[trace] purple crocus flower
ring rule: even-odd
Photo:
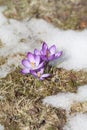
[[[22,60],[22,65],[23,63],[24,69],[22,71],[23,75],[24,74],[30,73],[30,70],[37,70],[44,66],[44,62],[40,62],[41,60],[40,56],[38,55],[33,54],[29,52],[27,55],[27,59]]]
[[[41,79],[39,80],[44,80],[46,78],[50,76],[50,74],[44,74],[44,68],[42,68],[38,71],[31,71],[31,74],[35,76],[35,77]]]
[[[34,49],[34,53],[35,55],[39,55],[40,56],[41,55],[39,50],[38,49]]]
[[[30,51],[27,55],[27,59],[23,59],[22,62],[22,63],[24,67],[22,70],[22,73],[25,74],[31,73],[33,75],[37,78],[41,79],[39,80],[44,80],[46,78],[50,76],[50,74],[46,73],[48,74],[44,74],[44,70],[49,61],[59,58],[62,54],[62,51],[56,53],[56,46],[54,45],[52,45],[49,49],[46,43],[44,42],[42,46],[42,49],[40,51],[36,49],[35,48],[34,53],[33,55]]]
[[[62,51],[56,53],[56,46],[54,45],[52,45],[49,49],[46,43],[44,42],[42,46],[42,48],[40,52],[42,60],[46,61],[50,61],[58,58],[62,55]],[[35,50],[35,53],[40,54],[39,53],[38,50]],[[37,53],[37,52],[38,52],[38,53]]]

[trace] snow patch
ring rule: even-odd
[[[64,52],[63,62],[59,65],[58,63],[58,67],[62,67],[68,69],[76,69],[74,70],[81,69],[87,69],[87,50],[86,52],[87,48],[87,30],[82,31],[82,32],[70,30],[64,31],[65,30],[61,30],[55,27],[43,20],[39,20],[33,19],[29,22],[28,27],[32,29],[33,33],[35,33],[39,39],[40,38],[42,40],[47,42],[50,47],[53,43],[54,44],[56,45],[58,50],[63,50]]]
[[[3,45],[4,46],[0,48],[0,56],[7,57],[9,58],[10,57],[7,62],[12,60],[8,66],[8,62],[4,65],[0,66],[0,77],[4,77],[5,76],[10,72],[12,71],[10,68],[10,67],[13,63],[13,59],[14,61],[14,65],[17,66],[16,64],[20,65],[21,61],[20,58],[16,57],[18,58],[18,62],[17,63],[13,57],[13,55],[25,54],[30,51],[32,51],[36,48],[38,48],[38,50],[41,46],[40,41],[45,41],[49,44],[47,45],[50,46],[54,44],[57,46],[58,51],[63,50],[64,53],[63,54],[62,58],[59,59],[57,65],[58,67],[62,67],[68,69],[76,69],[74,70],[83,69],[87,69],[87,42],[86,44],[87,38],[87,30],[85,30],[81,32],[69,30],[68,31],[64,31],[57,28],[43,20],[39,19],[32,19],[29,21],[19,21],[11,19],[7,19],[2,13],[2,12],[4,9],[4,7],[0,7],[0,40],[2,41]],[[56,62],[52,62],[53,65]]]
[[[68,119],[68,123],[64,126],[63,130],[87,130],[87,114],[78,114],[74,116],[73,116]]]
[[[70,108],[68,107],[73,103],[73,99],[75,96],[75,94],[67,93],[59,93],[58,95],[50,96],[46,97],[43,101],[44,105],[46,102],[46,104],[50,104],[55,107],[58,107],[66,109],[66,110]]]
[[[0,27],[5,24],[8,24],[7,20],[8,22],[7,18],[4,17],[2,13],[6,8],[5,6],[0,6]]]
[[[55,107],[60,107],[67,110],[68,112],[70,108],[73,103],[83,101],[87,101],[87,85],[85,85],[80,87],[79,86],[77,93],[75,93],[77,94],[68,92],[66,93],[60,93],[56,95],[50,96],[47,97],[43,99],[43,103],[46,104],[50,104]]]
[[[73,103],[84,101],[87,101],[87,85],[85,85],[80,87],[79,87],[77,92],[76,94],[67,92],[68,93],[60,93],[54,96],[49,96],[44,99],[43,98],[43,103],[45,104],[49,104],[55,107],[60,108],[58,107],[65,109],[66,109],[67,115],[68,120],[67,118],[67,123],[64,127],[63,130],[87,130],[87,114],[78,113],[78,114],[72,116],[69,114],[71,106]]]
[[[27,26],[26,22],[14,20],[12,19],[8,19],[4,17],[2,13],[3,9],[4,8],[0,7],[0,20],[1,18],[0,23],[0,41],[1,41],[3,45],[4,46],[0,47],[0,56],[4,58],[8,58],[7,62],[4,64],[0,66],[0,76],[1,78],[6,76],[6,75],[12,71],[14,71],[14,70],[17,66],[21,66],[21,61],[23,57],[22,58],[21,54],[25,54],[29,51],[33,51],[33,50],[36,45],[35,41],[36,41],[38,40],[34,38],[36,37],[31,36],[33,35],[32,32]],[[10,66],[14,65],[15,67],[13,68]]]
[[[0,123],[0,130],[4,130],[4,125],[3,127]]]

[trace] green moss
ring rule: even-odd
[[[50,127],[46,130],[56,130],[58,129],[54,127]]]

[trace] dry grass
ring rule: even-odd
[[[87,101],[82,101],[84,102],[79,102],[75,103],[71,106],[70,113],[70,114],[74,114],[78,112],[83,113],[87,113]]]
[[[8,100],[2,102],[4,103],[1,103],[0,112],[2,116],[1,119],[2,122],[6,128],[6,130],[12,130],[16,128],[17,126],[18,128],[18,130],[20,129],[23,130],[27,127],[28,129],[26,130],[47,130],[52,127],[54,127],[54,130],[57,130],[55,129],[60,128],[62,130],[62,128],[64,125],[66,121],[66,115],[65,110],[53,108],[49,106],[45,106],[41,103],[41,99],[37,98],[36,100],[35,98],[30,100],[30,99],[22,97],[19,97],[21,98],[17,100],[17,98],[13,100],[12,99],[8,101]]]
[[[0,56],[0,66],[6,63],[8,58],[6,57]]]
[[[0,48],[4,47],[4,44],[1,40],[0,38]]]
[[[57,69],[50,66],[49,65],[49,70],[52,75],[49,79],[43,81],[39,81],[39,80],[30,75],[22,75],[20,72],[20,68],[17,68],[16,71],[12,72],[13,73],[8,74],[6,78],[0,79],[0,95],[4,96],[2,97],[4,98],[0,100],[0,117],[1,123],[5,125],[5,130],[25,130],[26,127],[26,130],[62,130],[63,127],[66,122],[66,114],[65,110],[61,109],[57,109],[50,106],[43,105],[42,103],[42,99],[47,96],[56,94],[59,92],[68,92],[66,91],[72,92],[76,92],[79,85],[82,85],[87,84],[87,72],[81,71],[76,72],[72,70],[70,71],[68,71],[64,69]]]

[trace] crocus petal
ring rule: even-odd
[[[47,49],[48,47],[46,43],[44,42],[43,41],[42,49]]]
[[[50,47],[49,50],[51,54],[55,54],[56,50],[56,46],[54,45]]]
[[[49,57],[48,58],[49,61],[54,60],[55,56],[55,54],[54,54]]]
[[[31,69],[30,73],[36,77],[38,77],[36,71],[32,71]]]
[[[45,78],[50,76],[50,74],[44,74],[40,77]]]
[[[40,77],[40,80],[44,80],[44,78],[42,77]]]
[[[55,54],[55,59],[60,57],[61,56],[63,52],[61,51]]]
[[[24,59],[23,61],[22,59],[22,63],[26,68],[30,68],[31,66],[29,62],[29,61]]]
[[[36,55],[34,56],[35,60],[36,66],[38,66],[40,62],[40,56],[38,55]]]
[[[27,55],[29,61],[34,63],[35,61],[34,56],[35,55],[29,52]]]
[[[43,74],[44,70],[44,68],[41,68],[40,71],[39,71],[41,75]]]
[[[46,55],[46,51],[45,54],[44,54],[43,50],[40,51],[41,55],[45,55]]]
[[[46,52],[48,48],[47,44],[44,42],[42,46],[41,54],[44,55],[46,55]]]
[[[30,70],[26,68],[24,68],[24,70],[23,68],[21,72],[24,74],[26,74],[30,73]]]
[[[47,56],[43,55],[42,56],[41,54],[41,59],[45,61],[49,60],[47,58]]]
[[[40,51],[36,49],[34,51],[35,56],[36,55],[40,55]]]
[[[38,67],[37,69],[39,69],[43,67],[44,66],[44,62],[41,62]]]

